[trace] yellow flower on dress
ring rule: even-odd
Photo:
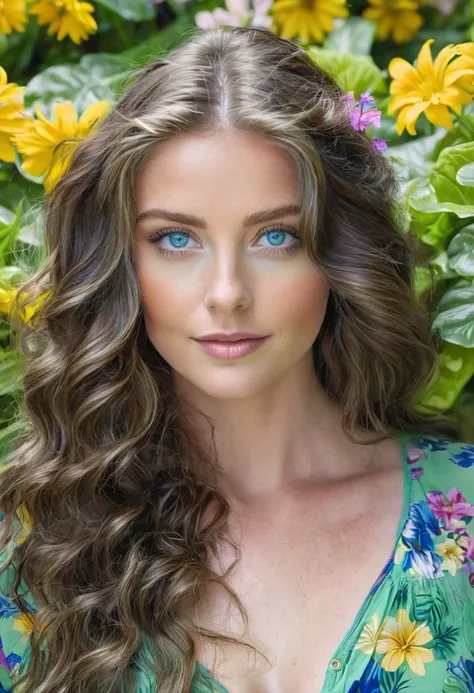
[[[25,87],[20,87],[15,83],[8,83],[7,75],[4,69],[0,66],[0,160],[9,163],[15,162],[15,151],[11,139],[13,135],[23,130],[28,119],[24,116],[23,94]]]
[[[59,41],[63,40],[68,35],[75,44],[79,44],[88,38],[88,35],[96,32],[98,27],[96,22],[92,15],[94,11],[94,6],[90,3],[79,0],[33,0],[32,4],[29,9],[29,13],[38,17],[38,23],[41,25],[49,24],[48,33],[50,35],[56,34]]]
[[[0,34],[4,35],[11,34],[14,30],[18,32],[24,32],[28,18],[26,8],[26,0],[3,0],[0,4]]]
[[[385,625],[376,645],[376,653],[385,655],[379,665],[387,671],[394,672],[406,661],[414,675],[425,676],[424,663],[430,662],[434,660],[433,650],[422,647],[433,639],[430,629],[425,623],[411,622],[406,609],[399,609],[395,617],[391,617],[386,620]]]
[[[346,0],[276,0],[269,10],[279,29],[280,37],[288,39],[298,37],[303,43],[314,41],[322,44],[325,35],[334,29],[334,18],[346,18],[349,14],[346,4]]]
[[[35,108],[37,119],[31,121],[29,128],[12,139],[20,152],[24,157],[23,166],[24,171],[33,176],[40,176],[44,174],[43,182],[46,193],[50,193],[69,167],[72,155],[81,140],[89,136],[94,130],[110,108],[110,101],[102,100],[94,103],[87,107],[79,120],[73,104],[69,101],[54,104],[54,121],[50,121],[42,114],[38,102]]]
[[[436,552],[444,559],[441,568],[450,572],[451,575],[455,576],[459,569],[463,565],[465,553],[465,550],[453,539],[448,538],[445,542],[441,543],[436,546]]]
[[[389,73],[393,80],[390,86],[390,93],[393,97],[388,107],[388,114],[393,115],[398,111],[396,128],[399,135],[406,129],[410,135],[416,135],[415,124],[422,112],[435,125],[452,129],[453,125],[450,108],[460,115],[462,111],[462,106],[472,101],[472,95],[460,86],[460,80],[467,77],[471,79],[474,75],[474,64],[469,68],[464,61],[460,63],[463,56],[459,56],[457,48],[450,43],[441,50],[433,63],[431,52],[431,45],[435,39],[428,39],[423,45],[418,55],[415,66],[398,57],[391,60],[388,67]]]
[[[399,43],[404,43],[410,41],[421,27],[424,21],[422,15],[417,12],[420,6],[419,0],[369,0],[370,7],[366,8],[362,13],[363,17],[375,21],[377,25],[376,37],[380,40],[386,40],[392,37],[394,42]]]
[[[363,652],[368,655],[372,655],[385,625],[387,618],[381,623],[379,613],[374,613],[370,621],[364,626],[355,648]]]

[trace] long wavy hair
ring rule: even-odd
[[[135,691],[135,674],[140,667],[155,676],[163,693],[188,692],[196,667],[194,636],[256,648],[242,640],[204,629],[182,614],[183,604],[196,604],[205,584],[222,584],[237,605],[247,629],[247,610],[224,579],[242,554],[227,532],[231,503],[219,486],[219,465],[215,454],[204,454],[181,413],[169,367],[147,338],[133,253],[134,180],[145,155],[178,133],[231,128],[258,132],[292,155],[301,187],[301,230],[305,248],[331,284],[326,316],[313,348],[315,370],[329,397],[339,403],[345,432],[352,441],[363,443],[356,431],[362,427],[386,438],[391,430],[421,432],[457,439],[460,433],[448,419],[415,411],[414,396],[434,375],[441,342],[432,331],[429,301],[414,296],[414,267],[424,257],[408,227],[396,178],[387,157],[373,149],[365,133],[352,130],[340,87],[301,48],[263,28],[217,29],[188,36],[183,44],[135,73],[116,106],[74,153],[70,168],[44,202],[44,231],[47,254],[42,266],[20,287],[17,312],[45,298],[30,321],[14,320],[14,333],[23,366],[23,398],[17,415],[24,428],[12,445],[9,460],[0,477],[0,504],[4,517],[0,537],[3,550],[12,539],[19,507],[32,519],[29,534],[16,544],[4,569],[14,561],[16,576],[10,592],[21,613],[32,616],[24,600],[28,593],[38,608],[30,638],[31,664],[22,679],[23,693],[129,693]],[[231,544],[237,556],[224,576],[211,569],[209,559],[225,541]]]

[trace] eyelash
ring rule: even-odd
[[[178,256],[182,257],[188,254],[190,250],[182,250],[176,249],[172,251],[161,248],[157,245],[159,240],[174,233],[180,233],[192,237],[192,234],[186,231],[182,231],[181,229],[165,229],[155,233],[149,238],[149,242],[155,244],[159,253],[166,257],[174,256]],[[277,224],[262,231],[257,240],[273,231],[284,231],[295,239],[300,241],[300,238],[298,234],[282,224]],[[271,255],[282,255],[294,252],[299,248],[298,244],[284,248],[263,248],[264,252]]]

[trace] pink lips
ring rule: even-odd
[[[259,338],[247,338],[236,340],[228,341],[201,339],[195,340],[208,354],[217,358],[227,359],[240,358],[253,352],[261,346],[267,337]]]

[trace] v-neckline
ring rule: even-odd
[[[329,663],[339,658],[341,652],[346,646],[353,633],[359,625],[368,603],[372,596],[383,584],[388,574],[387,567],[393,560],[399,539],[407,518],[410,502],[410,493],[411,481],[409,467],[408,445],[410,440],[417,436],[411,433],[397,431],[390,429],[390,436],[398,441],[402,466],[403,492],[402,506],[398,522],[395,538],[392,544],[391,552],[385,563],[358,610],[349,627],[344,634],[329,661]],[[230,693],[230,691],[211,674],[210,670],[197,660],[196,663],[195,674],[200,675],[221,693]],[[326,693],[330,675],[335,673],[331,669],[328,663],[321,693]],[[199,691],[195,692],[193,686],[190,693],[202,693]]]

